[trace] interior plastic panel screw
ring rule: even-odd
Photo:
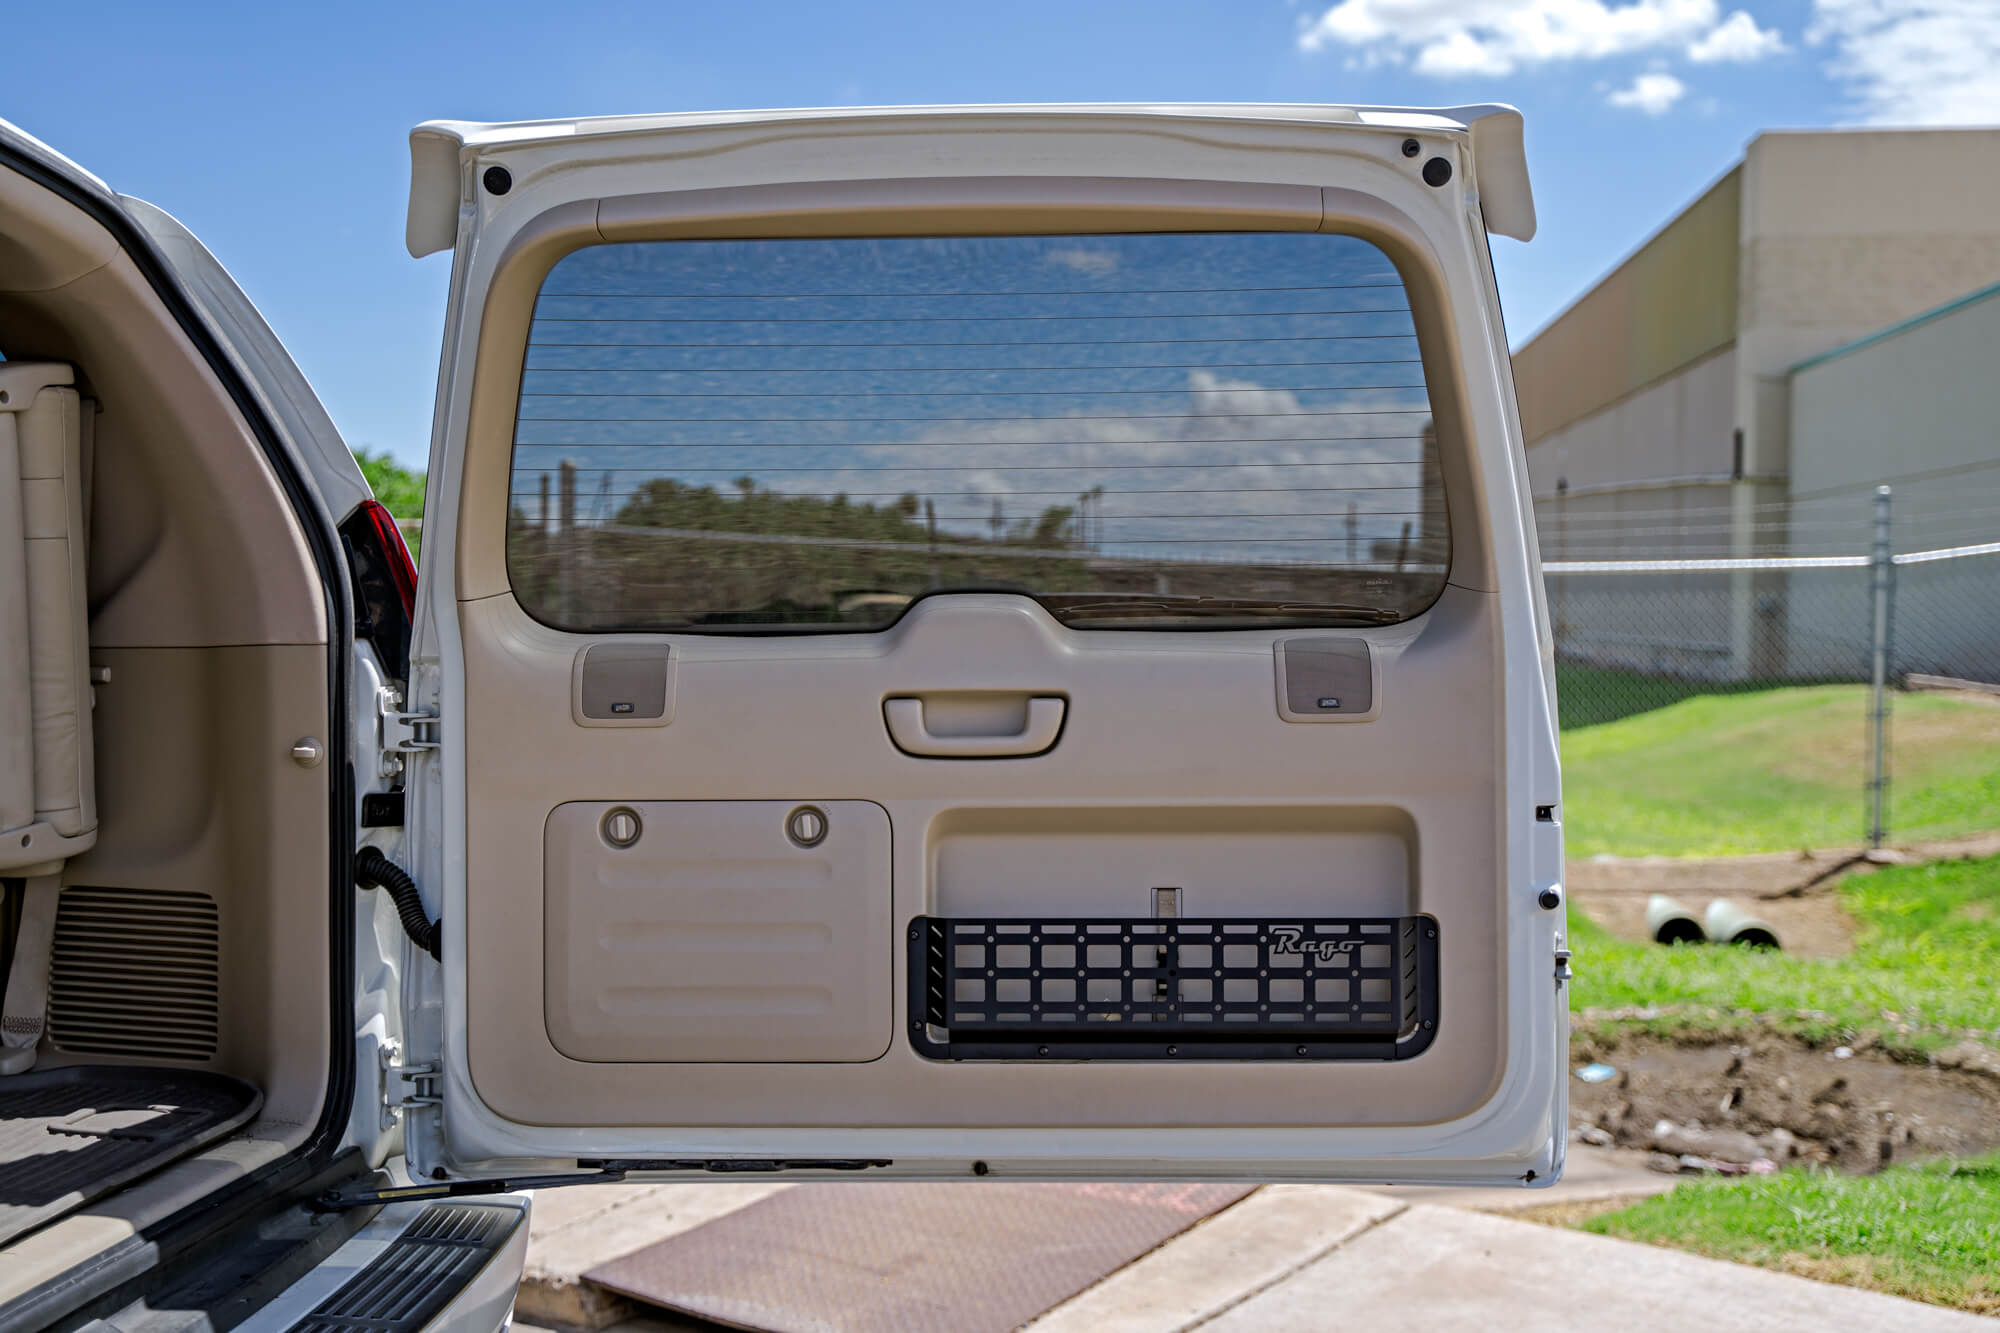
[[[621,806],[608,811],[603,817],[600,828],[604,840],[614,848],[623,849],[630,848],[638,841],[642,831],[642,824],[637,812],[628,807]]]
[[[308,769],[316,767],[321,763],[325,755],[325,747],[318,739],[306,736],[295,742],[290,749],[290,755],[297,764]]]
[[[816,847],[826,839],[830,825],[827,815],[821,808],[811,805],[802,805],[790,812],[785,823],[786,834],[790,841],[800,848]]]

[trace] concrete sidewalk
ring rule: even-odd
[[[1333,1185],[1267,1186],[1038,1317],[1030,1333],[1149,1333],[1195,1329],[1313,1333],[1339,1326],[1443,1331],[1518,1326],[1636,1333],[1701,1326],[1707,1332],[1855,1327],[1891,1333],[1996,1329],[1993,1321],[1868,1292],[1424,1200],[1417,1190],[1372,1191]],[[731,1182],[648,1186],[597,1186],[539,1193],[517,1327],[609,1326],[625,1333],[717,1328],[624,1304],[578,1278],[587,1269],[789,1187]],[[1559,1191],[1507,1193],[1523,1202],[1560,1202]]]
[[[1035,1321],[1031,1333],[1131,1333],[1201,1328],[1209,1333],[1316,1333],[1336,1326],[1441,1333],[1515,1327],[1645,1333],[1700,1327],[1705,1333],[1863,1328],[1883,1333],[1993,1330],[1993,1323],[1975,1316],[1673,1251],[1437,1204],[1411,1204],[1378,1194],[1327,1186],[1270,1186]]]
[[[1632,1201],[1671,1190],[1682,1178],[1648,1169],[1648,1153],[1639,1150],[1591,1147],[1571,1143],[1562,1180],[1551,1188],[1418,1186],[1370,1186],[1366,1190],[1408,1203],[1443,1204],[1501,1214],[1532,1212],[1559,1206]]]

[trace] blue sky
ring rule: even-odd
[[[11,16],[8,77],[0,113],[129,192],[174,212],[218,253],[288,344],[354,446],[381,448],[420,465],[427,448],[448,257],[411,261],[402,248],[407,129],[425,118],[507,119],[730,107],[1054,100],[1322,101],[1418,105],[1507,100],[1523,108],[1543,229],[1534,243],[1493,242],[1511,334],[1518,344],[1727,167],[1759,129],[1840,124],[2000,123],[2000,0],[1227,0],[1102,4],[1024,0],[982,5],[926,3],[530,4],[492,0],[473,6],[111,5],[78,1]]]

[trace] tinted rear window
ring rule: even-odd
[[[1385,624],[1425,610],[1442,589],[1449,549],[1429,406],[1406,292],[1383,252],[1359,238],[1315,234],[1227,233],[647,242],[591,246],[559,261],[541,287],[526,355],[513,454],[507,554],[514,592],[532,616],[566,629],[816,632],[881,628],[926,593],[968,590],[1023,592],[1068,624],[1105,629]]]

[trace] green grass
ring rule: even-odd
[[[1852,684],[1787,687],[1671,699],[1676,683],[1623,677],[1621,687],[1651,689],[1657,706],[1563,732],[1565,834],[1570,855],[1721,855],[1860,844],[1865,834],[1864,786],[1867,772],[1866,687]],[[1894,842],[1950,836],[2000,825],[2000,706],[1937,694],[1909,693],[1893,698],[1889,825]],[[1569,706],[1574,693],[1564,699],[1565,721],[1589,712]],[[1588,683],[1570,675],[1576,691]]]
[[[1973,1038],[2000,1044],[2000,1009],[1992,990],[2000,974],[2000,857],[1850,874],[1834,891],[1858,928],[1853,952],[1835,960],[1712,946],[1666,948],[1617,940],[1579,911],[1571,914],[1570,935],[1576,954],[1572,999],[1585,1031],[1642,1030],[1673,1038],[1769,1025],[1823,1045],[1873,1035],[1892,1051],[1916,1056]],[[1842,729],[1859,739],[1863,701],[1857,687],[1809,687],[1682,699],[1565,735],[1566,816],[1572,851],[1594,849],[1576,830],[1617,827],[1625,850],[1741,850],[1809,844],[1841,814],[1840,792],[1813,780],[1813,765],[1838,759]],[[1859,1179],[1810,1170],[1749,1179],[1688,1181],[1666,1195],[1580,1223],[1583,1229],[1989,1314],[2000,1314],[2000,1155],[1898,1168]],[[1915,694],[1896,701],[1905,818],[1979,826],[2000,822],[2000,747],[1993,742],[2000,709]],[[1759,823],[1785,832],[1758,838]]]
[[[1738,695],[1782,687],[1769,681],[1707,682],[1574,664],[1557,664],[1557,677],[1561,727],[1567,732],[1662,708],[1689,698],[1707,695]]]
[[[1581,1229],[1883,1291],[1900,1296],[1990,1314],[2000,1313],[2000,1155],[1893,1168],[1869,1177],[1844,1177],[1818,1170],[1744,1179],[1692,1181],[1632,1207],[1583,1221]]]
[[[1779,952],[1709,946],[1665,947],[1619,941],[1578,911],[1571,914],[1570,937],[1575,954],[1574,1009],[1649,1013],[1650,1017],[1618,1019],[1608,1025],[1679,1034],[1694,1030],[1726,1031],[1758,1023],[1774,1024],[1815,1042],[1849,1040],[1872,1030],[1890,1050],[1931,1051],[1973,1037],[2000,1043],[2000,1008],[1993,991],[2000,974],[2000,857],[1878,870],[1848,877],[1837,889],[1842,905],[1860,926],[1854,951],[1841,959],[1806,959]]]

